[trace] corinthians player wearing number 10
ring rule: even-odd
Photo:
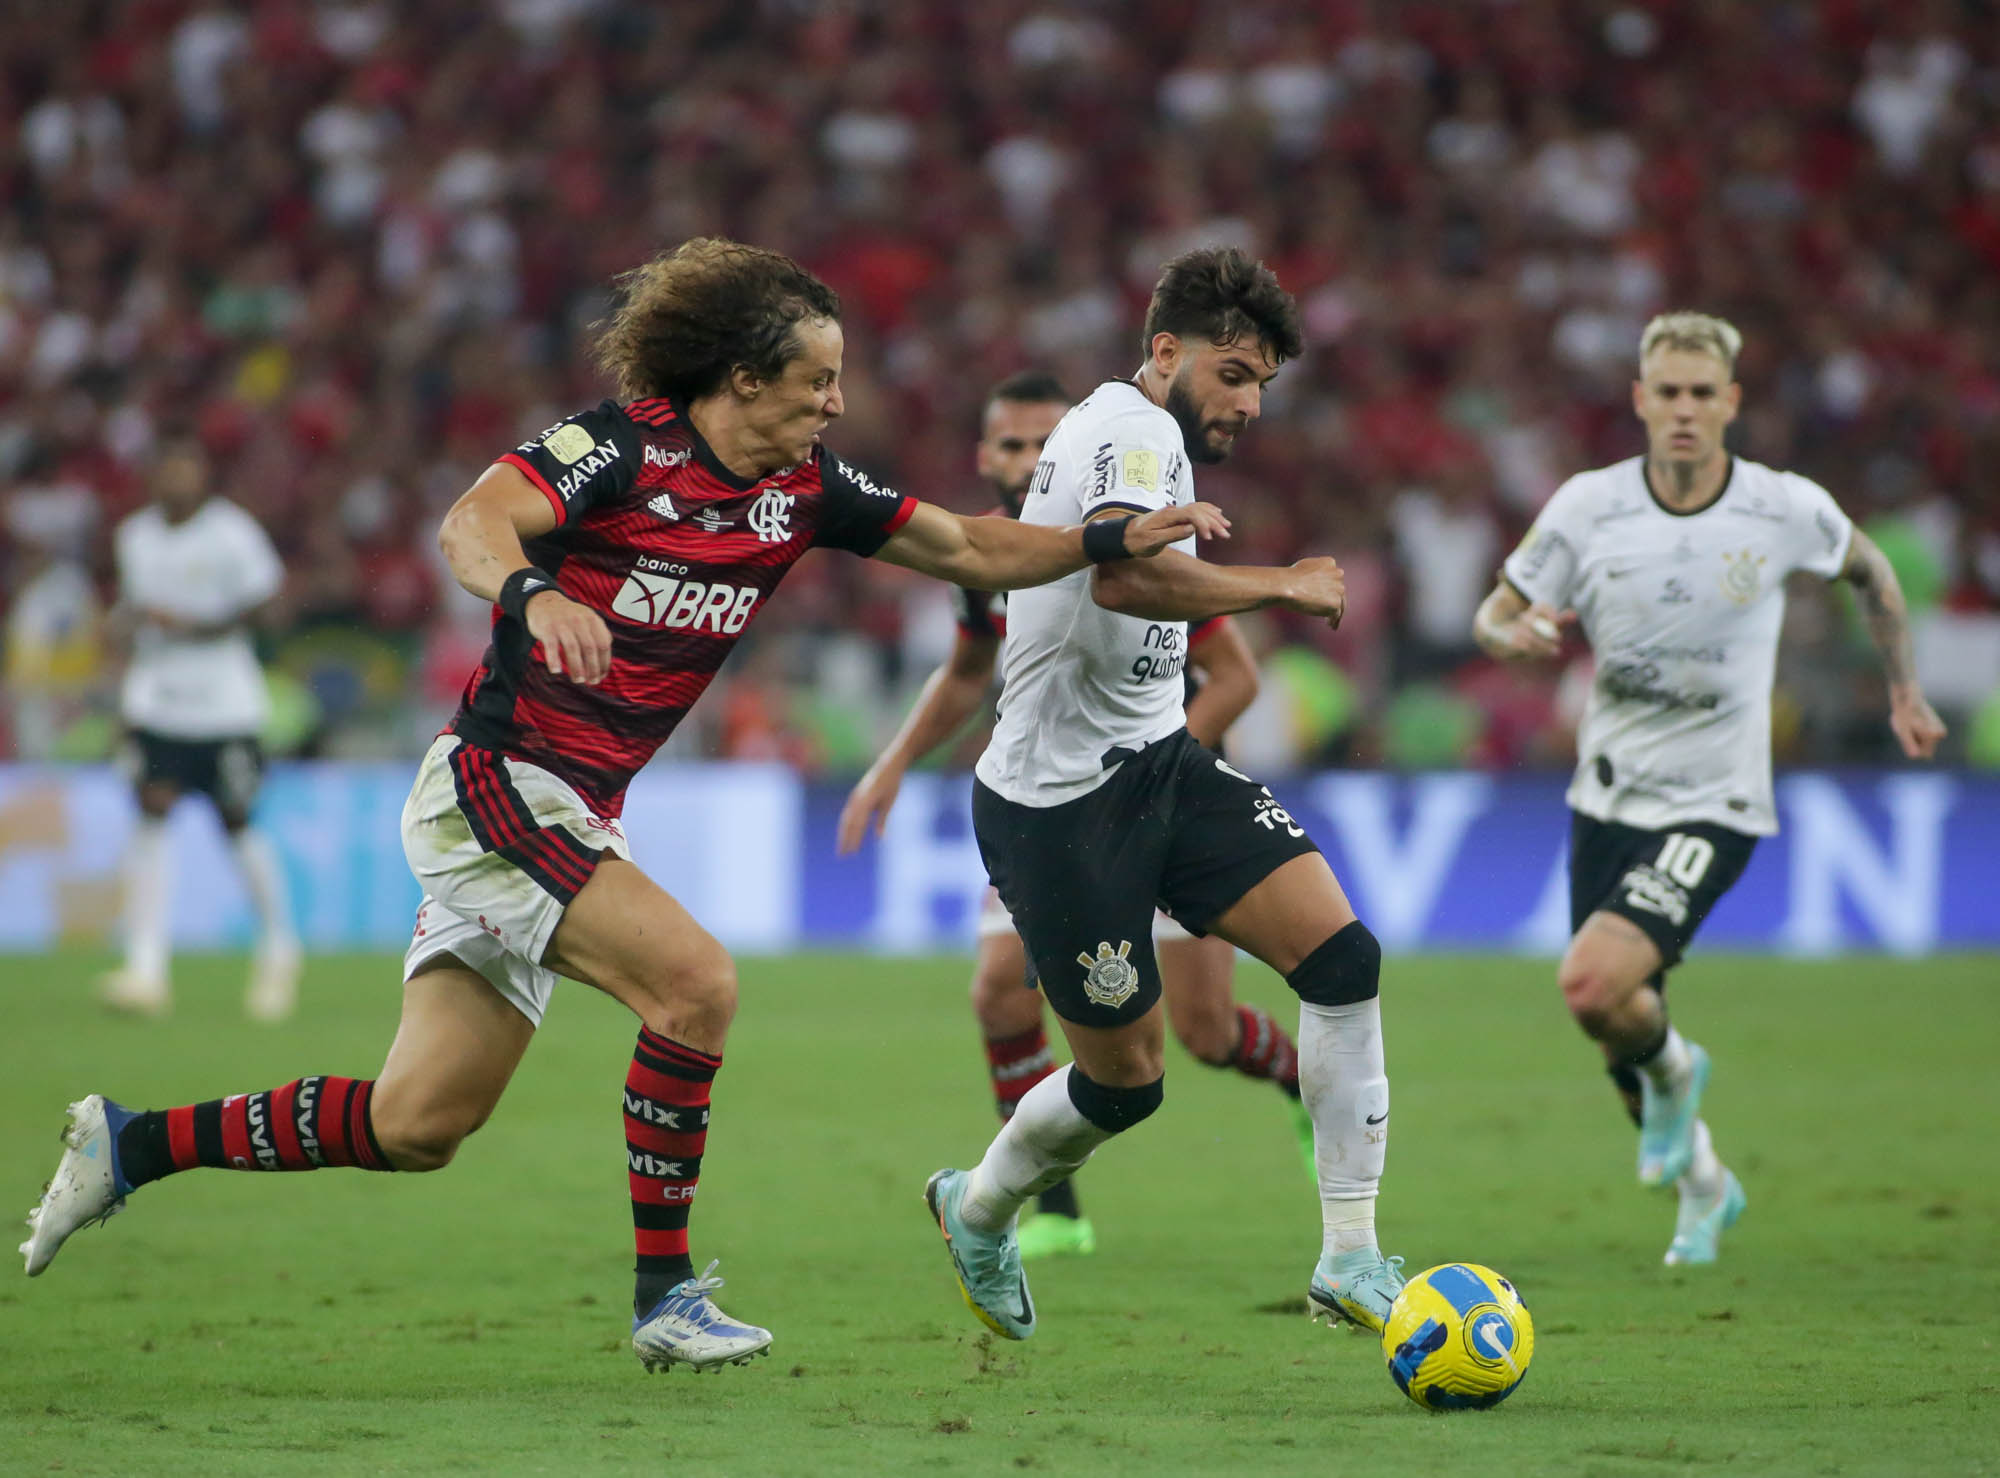
[[[1285,569],[1211,565],[1193,556],[1193,539],[1137,570],[1075,575],[1010,599],[997,727],[976,768],[973,819],[981,854],[1070,1044],[1072,1063],[1029,1089],[975,1168],[934,1173],[925,1190],[967,1304],[996,1333],[1025,1340],[1037,1321],[1021,1265],[1016,1215],[1037,1193],[1071,1176],[1102,1143],[1144,1121],[1163,1101],[1164,1009],[1151,929],[1156,905],[1195,935],[1217,934],[1270,964],[1301,997],[1298,1079],[1314,1128],[1324,1238],[1307,1284],[1312,1307],[1380,1330],[1403,1279],[1377,1246],[1373,1214],[1386,1151],[1389,1105],[1377,993],[1381,951],[1312,841],[1263,786],[1234,770],[1187,733],[1180,663],[1190,622],[1275,604],[1338,623],[1345,583],[1333,559],[1308,559]],[[1259,413],[1265,386],[1303,346],[1297,307],[1267,268],[1231,248],[1187,252],[1164,267],[1146,314],[1143,364],[1132,379],[1099,385],[1050,434],[1020,514],[1022,525],[1111,528],[1193,501],[1192,463],[1219,463]]]
[[[772,1335],[716,1308],[714,1262],[696,1276],[687,1235],[710,1120],[710,1092],[736,1002],[735,968],[718,942],[631,862],[620,815],[628,781],[673,731],[789,568],[815,546],[873,555],[963,586],[1012,590],[1227,530],[1211,506],[1165,508],[1115,530],[1043,527],[956,516],[880,486],[822,449],[818,434],[841,413],[843,343],[836,295],[784,256],[727,241],[694,240],[623,277],[624,301],[599,336],[598,357],[627,398],[576,414],[494,463],[446,516],[440,543],[461,584],[496,603],[492,643],[451,724],[423,760],[403,816],[404,850],[425,893],[407,956],[401,1025],[377,1079],[313,1075],[277,1088],[140,1114],[94,1093],[71,1106],[65,1153],[22,1246],[30,1276],[42,1273],[72,1231],[120,1210],[133,1190],[184,1170],[440,1170],[496,1106],[563,975],[613,995],[641,1021],[621,1100],[636,1250],[632,1346],[646,1366],[716,1367],[762,1354]]]
[[[1597,655],[1596,675],[1578,740],[1579,764],[1569,791],[1572,938],[1557,978],[1575,1021],[1599,1044],[1639,1131],[1638,1178],[1646,1186],[1677,1185],[1680,1206],[1667,1264],[1713,1263],[1721,1235],[1746,1209],[1744,1188],[1720,1160],[1699,1110],[1711,1068],[1707,1053],[1670,1025],[1662,996],[1666,977],[1709,912],[1744,870],[1758,838],[1776,831],[1771,770],[1770,705],[1787,576],[1797,570],[1852,584],[1888,675],[1892,730],[1907,757],[1930,758],[1945,730],[1917,685],[1902,593],[1887,560],[1817,483],[1727,454],[1722,439],[1741,399],[1733,374],[1742,339],[1728,322],[1692,312],[1656,317],[1643,333],[1632,404],[1647,432],[1647,454],[1573,477],[1553,495],[1476,615],[1474,635],[1487,652],[1507,660],[1555,657],[1564,625],[1579,623]]]

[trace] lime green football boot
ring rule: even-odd
[[[1023,1262],[1057,1256],[1090,1256],[1097,1250],[1093,1225],[1087,1217],[1073,1217],[1043,1212],[1023,1217],[1017,1227],[1018,1254]]]

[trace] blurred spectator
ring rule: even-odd
[[[1732,316],[1748,335],[1740,451],[1821,479],[1859,519],[1893,514],[1939,565],[1929,662],[1988,648],[2000,595],[2000,29],[1986,0],[1780,0],[1753,6],[1699,0],[1177,5],[861,0],[840,7],[713,0],[511,0],[487,8],[424,0],[80,0],[0,9],[0,108],[14,146],[0,189],[0,488],[81,487],[93,510],[75,559],[57,560],[9,513],[3,594],[25,633],[80,605],[79,568],[103,580],[108,529],[137,503],[156,425],[193,420],[230,495],[262,518],[295,574],[276,658],[318,705],[328,752],[408,752],[447,701],[484,614],[449,587],[432,549],[437,517],[494,455],[603,393],[583,352],[616,270],[690,234],[723,231],[789,250],[846,298],[850,414],[829,440],[910,491],[975,512],[958,450],[991,381],[1034,360],[1081,384],[1132,370],[1143,302],[1160,260],[1191,244],[1228,239],[1263,253],[1301,297],[1312,347],[1277,383],[1266,424],[1204,489],[1239,516],[1228,558],[1277,560],[1330,549],[1349,566],[1354,609],[1338,635],[1273,621],[1273,648],[1334,666],[1344,687],[1338,731],[1290,698],[1282,744],[1298,762],[1438,758],[1496,764],[1556,762],[1566,742],[1557,693],[1496,682],[1464,659],[1462,626],[1506,547],[1565,475],[1638,450],[1626,398],[1638,325],[1665,305]],[[895,571],[810,561],[731,674],[746,690],[674,747],[837,765],[891,721],[936,607],[904,599]],[[1809,593],[1783,663],[1796,759],[1869,759],[1883,752],[1839,622]],[[874,641],[856,660],[825,634],[856,617]],[[1404,674],[1439,684],[1398,704]]]

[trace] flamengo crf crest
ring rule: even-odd
[[[1121,1005],[1137,993],[1139,978],[1137,969],[1127,960],[1132,947],[1129,941],[1121,940],[1114,954],[1111,943],[1100,941],[1095,959],[1086,952],[1079,952],[1077,962],[1086,967],[1085,994],[1094,1003],[1113,1008]]]
[[[774,488],[767,488],[748,510],[748,524],[762,543],[784,542],[791,537],[789,522],[790,512],[796,495],[786,494]]]

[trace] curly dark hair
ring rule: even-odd
[[[595,359],[628,399],[670,396],[684,403],[717,391],[738,365],[765,379],[776,378],[800,350],[794,327],[806,318],[839,320],[841,302],[832,289],[784,254],[715,237],[693,238],[615,279],[623,299],[609,317],[596,323]]]
[[[1299,355],[1305,346],[1298,306],[1268,267],[1233,246],[1192,249],[1164,264],[1145,317],[1145,350],[1149,353],[1153,337],[1162,332],[1204,338],[1221,345],[1234,345],[1249,339],[1263,345],[1278,364]]]

